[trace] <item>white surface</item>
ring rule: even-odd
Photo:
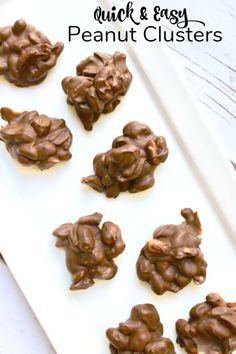
[[[26,170],[19,167],[10,159],[2,149],[1,155],[4,155],[4,162],[12,173],[9,177],[9,170],[5,175],[9,181],[11,193],[16,187],[20,192],[15,191],[15,199],[21,198],[20,188],[27,188],[27,194],[25,200],[27,209],[29,200],[38,206],[30,204],[34,216],[41,211],[41,205],[46,202],[50,207],[50,214],[43,208],[45,214],[52,215],[46,225],[34,226],[35,231],[29,234],[31,240],[42,229],[47,243],[41,244],[39,240],[37,253],[43,252],[41,262],[46,263],[48,253],[52,258],[52,263],[43,265],[38,272],[40,281],[46,281],[42,276],[42,270],[46,268],[48,274],[46,280],[55,282],[51,272],[58,277],[57,291],[59,287],[65,298],[86,312],[94,307],[98,315],[103,302],[107,302],[107,296],[120,286],[123,290],[123,278],[127,284],[127,291],[121,299],[124,304],[117,306],[117,310],[111,318],[110,314],[114,308],[114,302],[108,306],[106,325],[99,322],[94,323],[101,340],[105,328],[127,318],[131,307],[134,303],[134,299],[127,298],[134,286],[138,285],[139,301],[150,301],[156,303],[166,330],[165,334],[173,333],[173,327],[165,313],[165,309],[169,308],[171,303],[174,312],[178,308],[179,313],[174,316],[183,317],[188,312],[190,304],[184,300],[191,297],[191,305],[197,301],[202,301],[208,289],[214,286],[214,291],[218,290],[229,300],[235,300],[228,295],[235,292],[235,288],[220,290],[224,285],[223,280],[219,285],[219,280],[215,276],[218,270],[211,265],[220,255],[220,247],[224,247],[228,259],[234,256],[229,240],[223,239],[225,231],[215,219],[215,215],[199,189],[193,176],[186,175],[182,181],[180,171],[176,167],[176,161],[172,154],[164,166],[156,173],[157,181],[154,195],[152,191],[144,193],[141,197],[120,196],[118,200],[109,202],[95,192],[84,188],[78,184],[80,176],[89,174],[92,170],[91,163],[93,155],[99,151],[106,150],[110,145],[112,138],[110,134],[102,135],[112,130],[112,135],[120,134],[122,125],[129,120],[137,119],[137,113],[149,120],[156,109],[149,96],[145,99],[151,103],[147,111],[138,104],[134,111],[132,104],[132,100],[136,103],[140,93],[137,79],[133,82],[130,91],[112,116],[104,116],[96,125],[92,135],[84,133],[72,110],[65,105],[65,98],[59,86],[60,78],[70,74],[74,74],[74,68],[80,58],[84,58],[94,50],[94,46],[87,45],[82,47],[77,43],[71,43],[65,49],[63,56],[56,67],[45,82],[36,88],[30,89],[34,93],[29,102],[28,97],[29,91],[24,89],[13,98],[14,88],[2,81],[5,90],[1,95],[5,105],[9,105],[18,110],[37,108],[42,112],[61,117],[65,111],[68,124],[78,135],[73,144],[74,157],[67,165],[56,168],[45,174],[40,172]],[[178,210],[187,204],[192,207],[198,209],[204,228],[203,242],[202,247],[209,264],[207,282],[200,287],[190,286],[179,294],[170,294],[160,299],[151,293],[147,287],[139,284],[132,269],[133,275],[123,273],[122,268],[126,263],[134,264],[137,257],[137,251],[151,235],[154,228],[162,223],[179,222]],[[73,221],[79,216],[96,210],[103,211],[105,220],[111,220],[120,224],[127,244],[127,248],[124,254],[120,256],[118,262],[121,266],[119,274],[113,281],[106,283],[99,282],[96,287],[89,289],[88,292],[74,295],[68,293],[66,289],[69,284],[69,278],[64,265],[64,253],[54,249],[51,230],[65,221]],[[66,41],[64,30],[66,21],[70,24],[74,21],[78,23],[78,12],[71,14],[71,10],[67,8],[68,14],[58,21],[60,28],[47,31],[45,25],[49,18],[41,17],[40,7],[42,2],[34,13],[29,7],[30,22],[35,24],[39,28],[44,28],[50,39]],[[141,230],[142,219],[134,223],[137,225],[127,225],[125,219],[118,221],[116,211],[124,208],[124,200],[127,210],[140,207],[145,210],[151,201],[156,207],[152,211],[159,219],[145,223],[145,233]],[[21,279],[31,298],[40,295],[40,299],[49,303],[43,311],[46,317],[54,313],[54,320],[60,321],[62,313],[55,305],[53,295],[45,292],[50,290],[42,285],[31,276],[30,281],[36,287],[29,286],[27,279]],[[175,142],[171,133],[166,134],[169,129],[165,124],[158,121],[149,125],[158,133],[165,133],[183,163],[179,149],[175,149]],[[59,187],[64,185],[64,172],[68,176],[77,178],[75,192],[61,191]],[[1,4],[2,9],[8,12],[7,7],[14,5],[15,12],[26,18],[24,5],[12,0]],[[10,255],[6,253],[11,263],[18,259],[19,263],[25,263],[19,259],[18,243],[14,242],[15,251]],[[9,342],[1,343],[3,347],[2,353],[18,353]],[[0,333],[11,333],[11,327],[4,316]],[[28,336],[25,328],[25,354],[37,353],[37,349],[27,346]],[[172,195],[167,204],[163,183],[169,183],[169,191]],[[135,256],[132,251],[134,245],[133,236],[134,228],[139,230],[140,237],[135,233],[137,248]],[[55,339],[66,341],[66,335],[56,329]],[[89,157],[75,156],[85,150],[84,146],[89,149]],[[215,245],[213,255],[209,245],[216,240],[220,239],[220,244]],[[185,184],[187,194],[179,199],[181,188]],[[9,21],[4,17],[7,24],[16,19],[15,14],[9,15]],[[57,201],[61,194],[65,202],[64,206],[60,206]],[[46,353],[46,347],[38,345],[38,353]],[[87,349],[85,353],[99,353],[99,346],[91,351]],[[168,216],[166,210],[160,210],[160,206],[163,201],[168,209]],[[221,272],[230,272],[229,263]],[[78,57],[70,55],[74,50],[79,51]],[[84,206],[82,197],[86,199],[91,205]],[[35,191],[35,186],[41,190],[40,197]],[[34,339],[33,323],[29,329]],[[58,80],[56,93],[54,87],[54,80]],[[107,352],[107,346],[103,337],[105,348],[102,353]],[[20,264],[20,267],[25,267],[28,273],[27,264]],[[107,52],[107,45],[103,44],[102,49]],[[128,58],[129,67],[133,70],[133,66]],[[53,198],[53,194],[57,194],[56,203]],[[15,185],[14,181],[16,173],[18,177]],[[36,298],[34,305],[40,306]],[[76,316],[76,326],[80,322]],[[49,190],[52,196],[48,201]],[[222,274],[222,278],[226,281],[227,277]],[[23,301],[20,297],[19,302],[19,307]],[[66,354],[74,352],[67,349]],[[176,181],[178,181],[178,190],[176,190]],[[50,93],[55,91],[54,98]],[[94,146],[95,139],[99,143]],[[11,285],[7,285],[7,289],[11,289]],[[132,258],[127,257],[128,251]],[[83,164],[78,161],[83,158]],[[47,102],[50,96],[52,101]],[[24,14],[20,9],[24,8]],[[51,326],[50,320],[47,325]],[[229,53],[234,49],[230,48]]]
[[[0,299],[0,354],[31,354],[40,353],[51,354],[55,353],[46,338],[37,320],[34,316],[25,299],[19,289],[7,266],[2,262],[0,260],[0,280],[1,284]]]

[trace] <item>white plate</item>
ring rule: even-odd
[[[236,186],[234,172],[229,162],[225,160],[206,128],[193,99],[177,73],[166,51],[158,45],[139,43],[123,47],[121,43],[85,43],[77,39],[68,44],[67,35],[67,25],[78,25],[85,29],[98,30],[104,28],[94,23],[92,15],[97,4],[94,0],[80,6],[75,0],[65,2],[45,1],[37,2],[10,0],[1,3],[2,22],[1,26],[13,23],[18,18],[22,17],[45,32],[52,41],[62,40],[66,45],[57,65],[42,84],[29,88],[17,88],[1,79],[1,105],[19,111],[35,109],[50,116],[65,118],[74,135],[72,151],[73,157],[69,162],[54,167],[47,171],[39,171],[32,167],[22,167],[9,156],[2,143],[0,147],[1,199],[1,221],[0,248],[12,272],[58,354],[94,353],[99,354],[109,353],[105,330],[128,318],[132,305],[149,302],[153,303],[159,312],[165,329],[164,334],[175,342],[175,321],[179,318],[188,318],[188,311],[195,303],[203,301],[208,292],[219,292],[227,301],[235,301],[236,284],[232,277],[236,264],[235,234]],[[182,207],[190,207],[198,212],[203,226],[202,250],[208,263],[206,282],[201,287],[191,284],[177,294],[167,293],[162,296],[155,295],[147,285],[136,278],[135,265],[140,249],[151,236],[155,228],[166,223],[178,223],[182,221],[179,212]],[[136,195],[124,193],[112,201],[80,183],[81,177],[92,173],[92,160],[95,154],[109,149],[113,138],[121,134],[123,126],[131,120],[139,120],[149,125],[155,133],[166,137],[170,152],[168,159],[156,172],[156,184],[152,189]],[[84,291],[69,292],[70,276],[64,262],[64,251],[54,247],[55,240],[52,236],[52,231],[63,222],[74,222],[79,217],[97,211],[104,215],[103,221],[110,220],[120,225],[127,250],[116,260],[119,267],[118,275],[112,281],[96,281],[96,285]],[[127,54],[127,63],[134,76],[130,89],[114,112],[101,117],[90,134],[85,132],[73,109],[66,104],[66,98],[60,86],[61,78],[75,74],[75,65],[94,51],[112,52],[119,49]],[[50,10],[44,13],[45,5]],[[53,11],[56,5],[57,10],[54,16]],[[177,345],[177,353],[182,351]]]

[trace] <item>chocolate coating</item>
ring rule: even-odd
[[[189,208],[181,209],[181,214],[186,220],[179,225],[164,225],[155,230],[153,236],[152,240],[148,241],[141,251],[136,265],[137,273],[139,279],[148,282],[155,293],[161,296],[165,291],[177,292],[183,288],[193,280],[196,284],[200,284],[204,282],[206,275],[206,270],[207,264],[199,247],[201,240],[199,236],[201,233],[201,225],[197,213],[195,213]]]
[[[67,223],[60,226],[60,227],[53,231],[53,235],[57,237],[56,247],[64,247],[66,255],[66,262],[68,270],[72,273],[72,283],[70,289],[75,290],[85,289],[93,285],[94,285],[94,279],[103,279],[107,280],[113,278],[117,272],[117,267],[114,262],[113,259],[123,252],[125,248],[125,245],[121,237],[121,232],[118,226],[111,222],[104,222],[101,228],[99,226],[103,215],[95,212],[94,214],[82,217],[75,223]]]
[[[87,184],[95,190],[99,192],[104,192],[108,198],[116,198],[120,192],[127,191],[135,193],[145,190],[153,186],[155,182],[154,177],[154,171],[159,164],[165,161],[168,155],[168,150],[164,137],[155,135],[147,125],[135,121],[127,124],[123,130],[123,135],[118,137],[113,141],[112,148],[105,153],[101,153],[95,156],[93,164],[95,175],[82,178],[82,183]]]
[[[47,75],[49,70],[55,65],[58,57],[63,49],[63,43],[59,42],[54,45],[53,46],[45,35],[37,30],[31,25],[27,24],[23,19],[20,19],[15,22],[13,26],[7,26],[0,29],[0,75],[3,74],[7,80],[20,87],[25,87],[37,84],[44,80]]]
[[[59,162],[68,160],[71,158],[71,154],[69,150],[72,142],[72,135],[69,129],[66,125],[63,119],[50,118],[43,114],[39,115],[37,111],[23,112],[15,112],[8,108],[5,107],[0,110],[2,118],[8,122],[6,126],[0,128],[0,138],[5,144],[8,151],[12,157],[24,165],[37,165],[40,170],[47,169]]]
[[[194,354],[200,353],[205,354],[231,354],[236,348],[236,302],[232,303],[226,302],[216,293],[211,293],[206,298],[205,302],[195,305],[190,311],[190,318],[188,322],[183,319],[179,319],[176,323],[176,330],[178,335],[177,342],[184,348],[187,353]]]
[[[170,339],[162,337],[163,331],[163,326],[160,320],[158,312],[152,304],[140,304],[142,305],[137,305],[132,308],[130,317],[127,321],[120,323],[118,328],[109,328],[106,332],[107,337],[110,342],[110,352],[113,354],[133,354],[131,353],[140,354],[175,354],[174,346]]]
[[[67,77],[63,79],[62,84],[64,92],[68,95],[67,100],[68,104],[73,105],[85,129],[89,131],[93,129],[93,123],[96,122],[102,113],[111,113],[120,102],[119,96],[124,95],[128,89],[132,80],[132,76],[126,65],[126,55],[116,51],[113,55],[102,53],[97,53],[80,62],[76,69],[77,69],[77,76],[73,77]]]

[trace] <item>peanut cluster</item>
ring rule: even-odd
[[[120,102],[119,97],[125,94],[129,87],[132,80],[132,76],[126,65],[126,56],[122,53],[116,52],[112,55],[105,53],[96,53],[81,62],[77,67],[77,76],[63,78],[62,85],[64,91],[67,96],[67,100],[68,104],[73,105],[85,129],[89,131],[93,129],[93,125],[98,119],[102,113],[111,113]]]
[[[37,30],[31,25],[27,24],[24,20],[20,19],[15,22],[13,26],[7,26],[0,29],[0,75],[3,74],[7,80],[20,87],[25,87],[37,84],[44,80],[47,75],[49,70],[55,65],[58,57],[62,51],[64,46],[60,41],[53,46],[45,35]]]
[[[141,251],[136,266],[139,279],[148,282],[155,293],[161,296],[165,291],[177,292],[187,285],[193,280],[196,284],[200,284],[204,282],[206,275],[206,270],[207,264],[199,247],[201,240],[199,236],[201,233],[201,225],[197,213],[195,213],[189,208],[181,209],[181,214],[185,220],[181,225],[164,225],[155,230],[152,240],[148,241]]]
[[[39,115],[37,111],[33,111],[29,112],[25,111],[20,113],[12,111],[11,109],[5,107],[1,109],[1,117],[9,123],[0,129],[0,138],[5,144],[7,149],[13,158],[24,165],[35,165],[41,170],[49,168],[59,162],[68,160],[71,158],[71,154],[69,150],[72,142],[72,135],[69,129],[66,125],[64,119],[50,118],[43,114]]]
[[[236,348],[236,302],[232,303],[226,302],[216,293],[211,293],[206,298],[205,302],[195,305],[190,311],[190,318],[188,321],[180,319],[176,322],[177,342],[184,348],[187,353],[194,354],[202,353],[205,354],[231,354]]]
[[[132,308],[130,317],[127,321],[120,323],[118,328],[109,328],[106,333],[107,337],[110,342],[110,350],[111,354],[175,354],[173,343],[167,338],[162,337],[163,331],[163,327],[156,309],[152,304],[140,304],[142,305],[137,305]]]
[[[93,164],[95,174],[82,179],[82,183],[87,184],[95,190],[99,192],[104,192],[108,198],[116,198],[121,192],[128,191],[132,193],[136,193],[147,189],[153,186],[155,182],[153,174],[156,168],[159,164],[165,161],[168,155],[168,150],[164,137],[155,135],[148,126],[142,123],[134,121],[127,124],[123,130],[123,135],[118,137],[113,141],[112,148],[105,153],[101,153],[95,156]]]
[[[94,279],[103,279],[107,280],[113,278],[117,272],[117,267],[114,262],[113,259],[124,251],[125,245],[121,237],[121,232],[118,226],[111,222],[105,222],[100,229],[99,226],[102,219],[102,215],[98,213],[94,213],[94,214],[82,217],[74,224],[70,223],[63,224],[53,232],[53,235],[57,237],[56,247],[64,247],[66,254],[66,262],[68,269],[72,274],[72,283],[70,289],[73,290],[86,289],[94,284]]]

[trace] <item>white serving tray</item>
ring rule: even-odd
[[[156,306],[164,326],[164,335],[176,342],[175,321],[179,318],[188,318],[188,312],[193,305],[202,301],[209,292],[217,292],[228,301],[235,301],[236,285],[233,275],[236,265],[236,218],[236,182],[233,169],[209,133],[190,93],[177,72],[167,52],[161,46],[144,43],[128,44],[124,47],[121,43],[87,43],[77,40],[67,43],[67,25],[76,25],[92,30],[102,29],[92,21],[92,14],[98,3],[94,0],[81,5],[75,0],[60,2],[42,0],[37,2],[11,0],[2,2],[0,6],[2,17],[1,26],[9,24],[22,17],[45,32],[52,41],[62,40],[66,45],[57,65],[50,73],[45,81],[36,87],[26,88],[16,88],[1,78],[1,106],[7,106],[18,111],[35,109],[50,116],[65,118],[74,135],[72,150],[73,158],[68,162],[42,172],[32,167],[22,167],[9,156],[3,144],[0,145],[0,182],[1,218],[0,248],[15,278],[58,354],[109,354],[105,332],[108,327],[115,326],[129,317],[131,307],[137,304],[149,302]],[[156,228],[162,224],[183,222],[179,210],[184,207],[190,207],[199,213],[203,229],[202,250],[208,263],[206,282],[200,286],[191,284],[177,294],[167,293],[161,296],[155,295],[147,285],[136,278],[135,265],[140,250]],[[155,133],[166,137],[170,153],[166,163],[157,168],[155,187],[137,195],[123,193],[113,201],[85,186],[80,184],[81,177],[92,173],[92,160],[95,154],[109,149],[113,138],[121,134],[123,126],[131,120],[139,120],[149,125]],[[117,276],[110,281],[96,281],[96,285],[84,291],[69,292],[70,276],[64,261],[64,251],[56,248],[52,231],[63,222],[75,222],[79,217],[97,211],[104,215],[103,221],[111,220],[120,226],[126,245],[125,251],[117,260],[119,270]],[[128,92],[114,112],[101,117],[91,133],[85,132],[73,109],[66,104],[66,98],[59,83],[66,75],[75,75],[75,67],[79,61],[95,51],[111,52],[118,50],[127,53],[127,64],[133,75],[133,81]],[[176,352],[182,352],[176,344]],[[55,5],[58,10],[53,14]],[[46,5],[48,12],[43,11]]]

